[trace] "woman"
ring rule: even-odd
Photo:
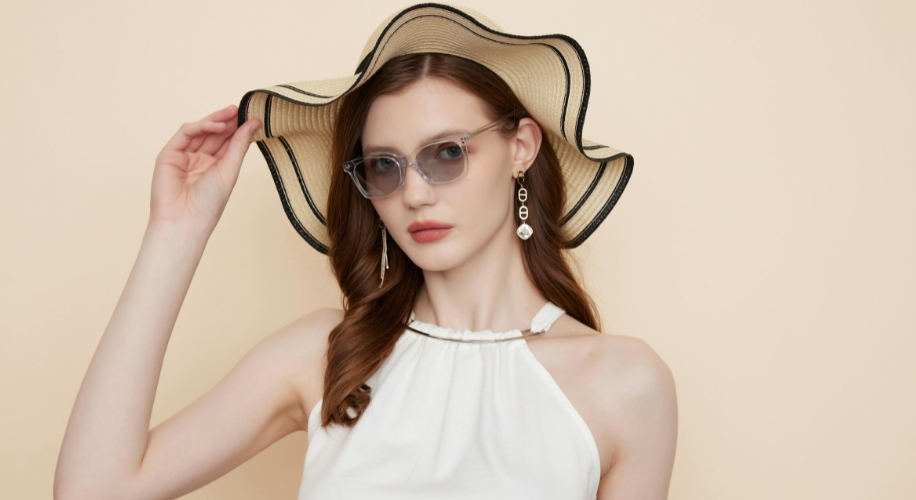
[[[213,481],[289,433],[306,429],[310,440],[299,498],[546,498],[666,498],[676,442],[676,401],[671,373],[650,347],[637,339],[600,333],[594,306],[571,272],[564,251],[583,242],[603,219],[624,187],[633,158],[580,138],[588,87],[587,65],[576,43],[562,36],[526,38],[505,34],[478,13],[443,5],[423,4],[395,13],[370,39],[355,76],[335,81],[304,82],[248,92],[242,103],[183,126],[156,158],[150,219],[138,259],[81,387],[63,444],[55,484],[55,498],[176,498]],[[148,426],[158,375],[171,329],[207,240],[225,207],[249,142],[256,141],[269,164],[290,220],[310,245],[328,254],[344,297],[344,309],[317,310],[264,339],[211,391],[151,431]],[[525,79],[533,66],[542,73]]]

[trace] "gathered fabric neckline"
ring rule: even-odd
[[[415,319],[415,313],[411,312],[408,322],[409,326],[425,333],[430,336],[443,338],[465,340],[489,340],[522,337],[523,333],[519,328],[506,331],[494,331],[487,329],[474,331],[467,329],[460,330],[420,321]],[[531,332],[546,332],[555,319],[565,311],[548,300],[532,319],[529,328]]]

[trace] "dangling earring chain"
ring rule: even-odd
[[[524,187],[520,187],[518,191],[518,200],[522,204],[519,208],[519,218],[523,223],[517,228],[517,235],[523,240],[527,240],[533,233],[533,229],[525,222],[528,217],[528,208],[523,204],[527,199],[527,191]],[[516,178],[518,184],[521,186],[524,179],[524,172],[522,170]]]
[[[387,247],[386,228],[383,223],[380,222],[380,226],[382,231],[383,248],[382,249],[380,279],[381,277],[381,282],[378,288],[381,288],[384,281],[385,271],[389,266],[388,264]]]

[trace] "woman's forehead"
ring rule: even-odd
[[[412,84],[399,93],[381,95],[374,100],[369,109],[361,137],[364,148],[376,147],[409,151],[446,133],[465,132],[475,129],[489,121],[483,100],[466,90],[446,80],[435,78],[424,78]]]

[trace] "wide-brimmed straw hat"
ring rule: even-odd
[[[330,164],[330,148],[334,123],[341,97],[363,84],[387,61],[399,55],[428,52],[450,54],[480,63],[503,79],[542,128],[545,136],[556,151],[566,184],[566,204],[560,221],[562,234],[570,248],[578,246],[590,236],[606,217],[621,195],[632,172],[633,157],[619,150],[582,138],[585,114],[591,89],[589,68],[584,51],[576,41],[566,35],[522,36],[505,33],[493,21],[470,9],[452,5],[425,3],[406,8],[392,15],[377,28],[365,45],[354,75],[336,79],[290,83],[249,91],[243,97],[239,106],[239,125],[251,118],[259,118],[263,124],[253,137],[269,166],[287,216],[297,231],[313,247],[326,255],[329,243],[326,219],[330,181],[333,169],[343,166]]]

